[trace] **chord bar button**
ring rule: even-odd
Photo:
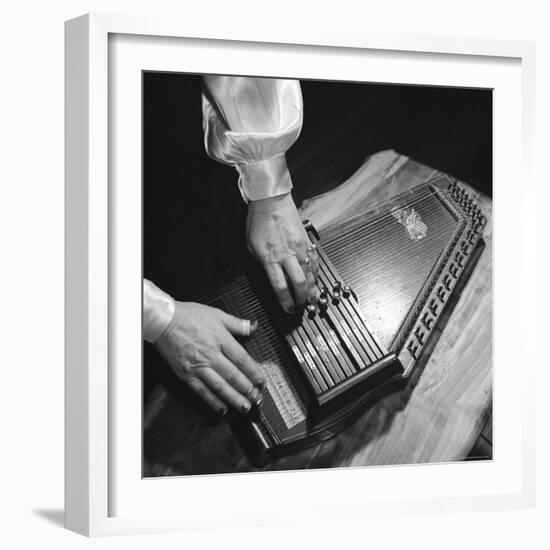
[[[332,297],[334,302],[336,303],[341,299],[342,295],[342,283],[338,281],[334,284],[332,291]]]

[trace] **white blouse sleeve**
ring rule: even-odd
[[[143,338],[150,343],[154,343],[166,328],[172,319],[175,309],[175,303],[174,299],[151,282],[144,278],[143,285]]]
[[[303,117],[302,97],[299,81],[278,79],[212,76],[208,76],[204,78],[205,88],[202,95],[203,127],[206,152],[215,160],[235,167],[239,175],[239,188],[245,202],[258,200],[286,193],[292,189],[292,183],[284,155],[300,134]]]

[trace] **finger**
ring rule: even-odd
[[[282,308],[289,314],[294,313],[295,309],[295,304],[287,284],[282,267],[277,263],[269,263],[264,266],[268,277],[272,287]]]
[[[311,303],[316,303],[319,296],[319,292],[316,286],[319,266],[319,259],[317,251],[317,247],[308,240],[309,245],[306,250],[306,256],[310,261],[305,265],[301,264],[306,276],[308,297],[308,301]]]
[[[306,275],[296,256],[293,254],[283,259],[283,266],[292,286],[296,303],[300,307],[304,306],[308,299],[308,282],[306,278]]]
[[[239,336],[250,337],[258,328],[258,322],[255,320],[242,319],[229,314],[220,310],[219,311],[220,319],[230,333]]]
[[[227,413],[227,406],[206,386],[204,382],[194,376],[187,381],[189,385],[214,411],[223,416]]]
[[[311,262],[311,270],[314,280],[315,285],[318,279],[319,263],[319,258],[317,249],[316,244],[310,243],[307,248],[306,252]]]
[[[222,342],[221,348],[225,356],[245,374],[252,383],[254,385],[260,388],[265,388],[265,377],[260,366],[234,338],[229,338]]]
[[[307,268],[306,272],[307,290],[308,301],[313,304],[317,303],[319,295],[319,291],[316,286],[316,281],[312,270]]]
[[[227,404],[233,407],[243,413],[248,413],[251,408],[251,404],[249,400],[229,385],[227,381],[219,374],[211,368],[205,368],[200,370],[200,378],[216,396],[220,398]]]
[[[225,356],[221,354],[215,358],[213,367],[215,371],[223,377],[231,387],[244,396],[257,406],[259,406],[263,399],[260,392],[246,375],[232,362]]]

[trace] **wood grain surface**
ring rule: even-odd
[[[421,364],[408,387],[379,401],[336,437],[296,454],[275,460],[261,470],[447,462],[465,459],[492,415],[492,205],[489,199],[466,186],[489,220],[484,232],[485,247],[474,270],[463,291],[451,309],[443,331],[439,330],[432,342],[429,359]],[[160,384],[145,403],[144,420],[144,476],[154,476],[259,470],[252,467],[228,426],[223,421],[214,426],[199,413],[191,413],[181,406],[179,394]],[[310,219],[320,231],[402,192],[424,183],[439,173],[389,149],[368,157],[355,173],[336,189],[307,201],[302,206],[302,217]],[[489,454],[476,458],[492,458]]]

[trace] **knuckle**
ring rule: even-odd
[[[303,239],[301,236],[297,236],[293,238],[292,237],[291,243],[290,241],[291,247],[295,250],[300,250],[305,248],[305,244]]]
[[[194,377],[190,377],[187,382],[191,388],[197,391],[198,391],[201,386],[199,380]]]
[[[265,376],[261,367],[258,363],[251,361],[250,366],[250,376],[254,382],[258,383],[259,382],[264,382],[265,380]]]
[[[260,384],[264,384],[266,381],[266,379],[261,370],[253,375],[253,381],[256,385]]]
[[[246,364],[247,360],[247,355],[242,351],[237,351],[234,356],[235,363],[239,366]]]
[[[205,400],[208,398],[208,393],[204,387],[197,387],[199,388],[195,388],[196,393],[202,398]]]
[[[273,285],[274,290],[278,295],[285,296],[289,293],[287,285],[284,283],[277,283]]]
[[[225,387],[225,385],[223,381],[221,380],[215,380],[212,384],[212,390],[217,393],[222,393]]]
[[[233,369],[227,374],[226,379],[227,383],[232,386],[235,386],[238,380],[238,374],[236,369]]]
[[[181,379],[186,379],[190,377],[191,375],[191,369],[188,364],[183,363],[179,362],[174,365],[174,370],[176,375]]]
[[[305,289],[306,287],[306,277],[304,273],[303,272],[301,273],[296,275],[295,279],[293,280],[294,284],[297,289]]]

